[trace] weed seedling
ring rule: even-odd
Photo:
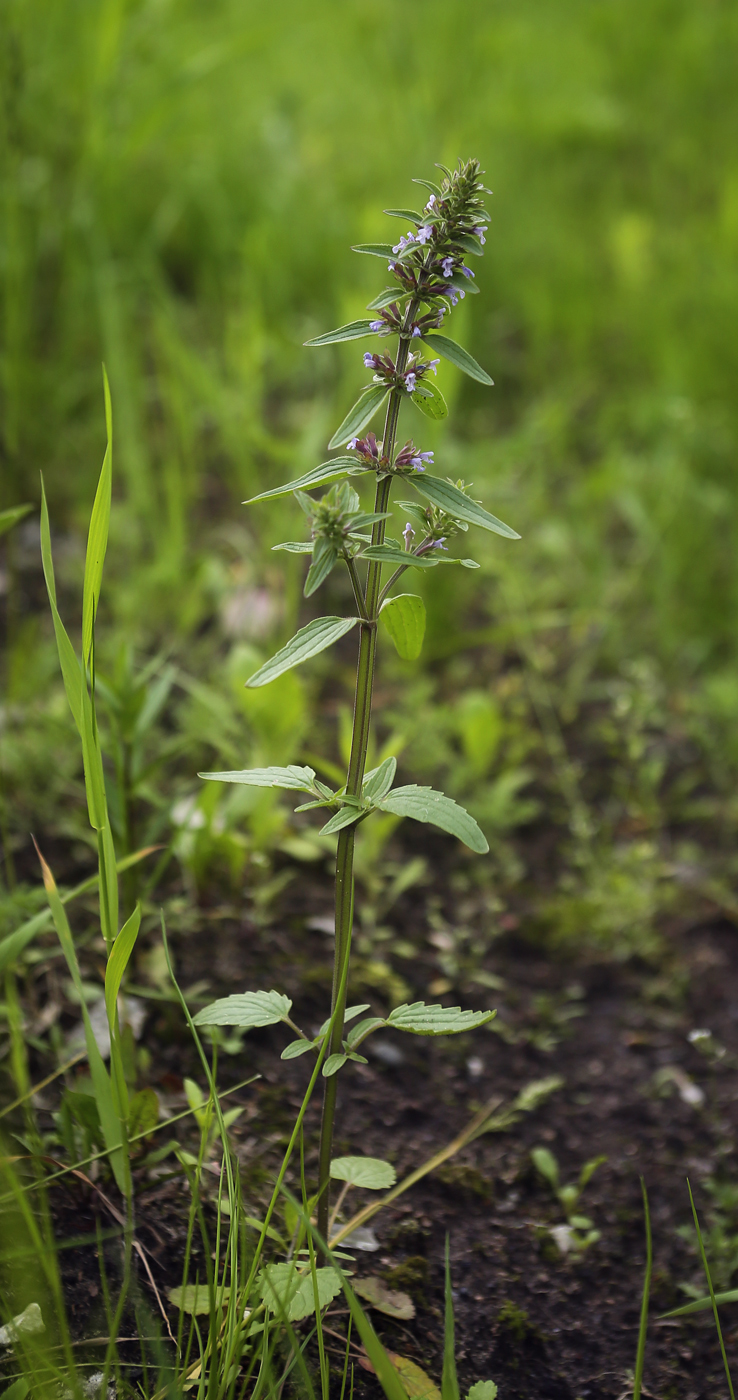
[[[579,1200],[583,1191],[598,1167],[607,1160],[603,1155],[585,1162],[577,1182],[561,1186],[559,1167],[556,1159],[549,1149],[538,1147],[531,1151],[532,1161],[539,1174],[546,1180],[564,1211],[567,1223],[552,1227],[549,1232],[562,1254],[572,1253],[581,1255],[600,1238],[600,1231],[594,1228],[593,1221],[578,1211]]]

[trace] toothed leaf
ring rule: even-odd
[[[447,796],[428,787],[421,787],[413,784],[404,787],[396,788],[377,804],[382,810],[392,812],[397,815],[436,825],[459,839],[473,851],[484,855],[489,849],[488,843],[477,823],[469,813]]]
[[[492,1011],[465,1011],[458,1007],[447,1008],[437,1004],[427,1005],[421,1001],[396,1007],[390,1014],[386,1022],[387,1027],[409,1033],[426,1036],[457,1034],[474,1029],[489,1022],[496,1013]]]

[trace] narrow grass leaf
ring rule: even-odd
[[[456,518],[511,539],[520,539],[519,534],[490,513],[450,482],[424,474],[418,474],[410,478],[412,484],[418,491],[435,505]]]
[[[431,351],[435,351],[441,356],[475,380],[485,385],[492,386],[494,382],[488,374],[466,350],[451,339],[440,334],[431,334],[423,337],[424,343]]]
[[[82,630],[83,652],[83,663],[86,667],[90,660],[95,620],[101,588],[105,555],[107,547],[111,505],[112,481],[112,415],[107,375],[103,367],[107,436],[107,444],[92,511],[88,535],[83,592],[83,623]]]
[[[642,1297],[633,1391],[633,1400],[641,1400],[642,1385],[648,1322],[648,1315],[652,1268],[652,1240],[649,1204],[644,1178],[641,1176],[641,1186],[643,1199],[647,1255]]]
[[[246,683],[247,688],[255,688],[268,684],[282,674],[318,654],[345,635],[361,620],[356,617],[342,618],[331,616],[316,619],[300,630],[279,652],[252,675]]]
[[[331,479],[348,475],[361,470],[361,464],[356,457],[339,456],[314,468],[295,480],[259,494],[242,503],[248,505],[260,501],[287,495],[298,489],[309,490]]]
[[[43,570],[50,604],[61,671],[68,702],[78,731],[82,735],[82,696],[83,682],[81,666],[57,609],[56,590],[50,536],[48,509],[42,476],[41,481],[42,493],[41,516],[41,549]]]
[[[380,618],[390,637],[398,654],[402,659],[411,660],[417,659],[421,652],[426,626],[426,609],[422,597],[410,594],[400,594],[385,601],[380,611]]]
[[[445,1245],[445,1299],[444,1322],[444,1346],[441,1391],[442,1400],[460,1400],[460,1396],[455,1357],[455,1329],[450,1264],[450,1251],[449,1238],[447,1234]]]
[[[707,1281],[718,1338],[731,1400],[735,1400],[734,1390],[719,1319],[716,1297],[714,1293],[710,1271],[689,1179],[687,1179],[687,1184],[700,1253]]]
[[[122,980],[139,932],[141,920],[141,908],[138,904],[118,934],[113,945],[113,949],[107,963],[105,979],[105,996],[106,1010],[110,1027],[114,1028],[118,996]]]
[[[34,508],[32,504],[23,504],[23,505],[0,511],[0,537],[4,534],[29,513]]]
[[[81,732],[85,785],[90,825],[99,832],[108,824],[107,801],[106,796],[101,752],[94,708],[87,686],[83,678],[81,696],[81,707],[82,719]]]
[[[476,853],[485,854],[489,849],[488,843],[477,823],[466,810],[445,795],[432,789],[413,784],[395,789],[377,804],[382,810],[437,826],[455,836]]]
[[[372,322],[367,319],[361,319],[304,342],[305,347],[315,347],[357,339],[375,333],[372,329]]]

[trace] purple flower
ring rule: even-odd
[[[396,266],[397,265],[393,262],[389,262],[388,265],[388,270],[394,273]]]
[[[447,549],[445,542],[445,537],[441,537],[440,539],[434,541],[431,547],[436,548]]]
[[[436,202],[436,194],[431,194],[427,203],[426,209],[432,209]]]
[[[417,235],[417,240],[420,244],[425,245],[431,237],[433,233],[433,225],[422,225],[418,228]]]
[[[402,533],[405,544],[406,551],[410,551],[415,536],[415,532],[410,522],[408,521]]]
[[[437,366],[440,362],[440,359],[437,358],[426,363],[426,369],[432,369],[434,374],[437,374]]]
[[[454,307],[458,304],[459,298],[464,299],[465,297],[465,291],[462,289],[457,289],[451,286],[447,286],[444,290],[444,295],[448,297]]]
[[[421,452],[411,458],[411,465],[417,470],[425,470],[424,462],[433,465],[434,455],[434,451]]]
[[[449,277],[452,275],[454,267],[454,262],[452,256],[447,256],[442,263],[442,269],[444,277]]]
[[[375,361],[375,357],[371,352],[366,352],[363,358],[364,366],[367,368],[374,368]]]
[[[385,324],[383,320],[379,319],[371,322],[370,325],[370,330],[374,332],[379,332],[385,329]]]
[[[397,245],[393,245],[393,253],[399,253],[403,252],[405,248],[416,241],[415,234],[409,230],[407,235],[401,237]]]
[[[478,226],[473,229],[475,235],[479,238],[482,245],[486,244],[486,232],[484,226]]]
[[[350,439],[347,445],[348,449],[355,450],[357,447],[359,439],[356,437]]]
[[[461,271],[467,278],[475,278],[475,273],[469,268],[462,264]]]
[[[412,338],[416,338],[420,337],[422,333],[420,327],[416,324],[414,324],[412,332]]]
[[[417,377],[415,372],[411,371],[406,373],[405,378],[405,387],[407,392],[411,393],[415,391]]]

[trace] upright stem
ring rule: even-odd
[[[368,568],[365,599],[366,621],[361,622],[355,696],[351,752],[347,780],[347,794],[355,796],[360,794],[365,770],[371,715],[376,647],[377,620],[380,594],[381,562],[371,561]],[[328,1050],[329,1054],[340,1053],[343,1041],[347,978],[341,995],[341,973],[352,936],[354,883],[353,875],[355,824],[339,832],[336,863],[335,945],[331,1012],[335,1011],[339,995],[341,1001]],[[319,1159],[318,1231],[328,1242],[330,1211],[330,1171],[338,1076],[334,1074],[325,1080]],[[389,461],[393,459],[402,392],[398,386],[391,394],[386,416],[382,452]],[[374,511],[379,514],[387,511],[392,478],[388,475],[378,480]],[[408,339],[400,339],[396,367],[399,375],[404,371],[409,351]],[[372,545],[383,544],[386,521],[382,519],[373,523]],[[408,322],[413,319],[416,307],[413,302],[408,311]]]

